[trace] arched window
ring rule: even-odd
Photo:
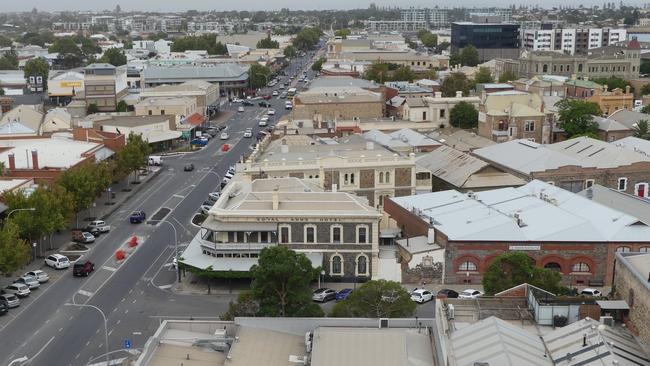
[[[334,255],[331,259],[331,269],[330,274],[333,275],[342,275],[343,273],[343,266],[342,257],[339,255]]]
[[[543,64],[542,72],[545,73],[549,72],[548,71],[548,66],[547,64]]]
[[[590,272],[590,266],[586,263],[582,262],[578,262],[572,265],[572,272],[581,272],[586,273]]]
[[[477,267],[475,263],[470,261],[465,261],[460,264],[458,270],[460,271],[469,272],[473,272],[477,271]]]
[[[368,260],[367,256],[362,254],[357,257],[357,275],[362,275],[360,276],[368,275]]]
[[[616,247],[616,252],[630,252],[631,250],[631,248],[626,246],[621,246],[617,248]]]
[[[650,252],[650,247],[643,247],[638,251],[646,253]]]
[[[385,173],[381,172],[379,174],[379,183],[383,183],[384,181],[384,174]]]
[[[344,175],[344,184],[348,184],[349,182],[349,177],[347,173],[345,174]]]
[[[559,263],[555,262],[550,262],[546,264],[545,263],[544,268],[553,270],[554,271],[561,272],[561,266]]]
[[[385,183],[390,183],[390,172],[386,172],[385,175]]]
[[[350,184],[354,184],[355,182],[355,177],[354,173],[351,173],[350,176]]]

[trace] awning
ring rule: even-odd
[[[626,301],[622,300],[600,300],[595,302],[599,305],[601,309],[606,310],[629,310],[629,307]]]
[[[257,231],[277,231],[277,223],[273,222],[226,222],[218,221],[211,216],[206,219],[202,225],[203,228],[214,231],[218,232],[231,231],[235,232],[236,231],[250,232]]]
[[[180,138],[183,133],[179,131],[175,131],[169,130],[167,131],[152,131],[147,134],[146,139],[149,143],[153,143],[172,140]]]

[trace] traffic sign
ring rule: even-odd
[[[127,339],[125,339],[124,342],[124,348],[126,349],[130,349],[132,345],[131,340]]]

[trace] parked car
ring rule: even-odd
[[[189,163],[191,164],[186,164],[184,167],[184,171],[189,172],[189,171],[193,171],[195,167],[193,163]]]
[[[245,100],[241,103],[245,106],[253,106],[253,102],[249,100]]]
[[[321,302],[325,302],[336,299],[336,291],[333,290],[328,288],[320,288],[316,290],[315,290],[313,294],[313,301]]]
[[[71,231],[72,237],[72,241],[80,243],[91,243],[95,241],[95,236],[90,233],[90,232],[80,229],[72,229]]]
[[[353,289],[349,288],[345,288],[337,292],[335,299],[336,301],[340,301],[345,300],[350,296],[353,291]]]
[[[210,210],[212,207],[212,205],[208,205],[204,204],[200,206],[201,212],[206,215],[207,215]]]
[[[27,285],[19,283],[14,283],[10,285],[9,285],[4,288],[4,292],[9,294],[13,294],[19,297],[20,298],[29,296],[31,292]]]
[[[244,112],[244,107],[243,106],[239,106],[237,111],[240,112]]]
[[[5,315],[8,313],[8,306],[7,306],[3,303],[0,302],[0,316]]]
[[[87,276],[92,272],[94,271],[94,265],[95,264],[90,261],[87,260],[83,262],[78,262],[74,264],[73,269],[73,276],[77,277],[82,276]]]
[[[429,290],[417,288],[411,292],[410,296],[411,300],[421,304],[432,300],[433,299],[433,295]]]
[[[268,119],[260,119],[259,123],[258,121],[258,126],[260,127],[264,127],[268,125]]]
[[[264,95],[263,98],[265,100],[269,100],[273,97],[270,95]]]
[[[466,289],[459,294],[458,298],[463,299],[474,299],[483,296],[483,292],[473,289]]]
[[[145,221],[146,217],[146,215],[144,211],[138,210],[140,211],[133,211],[129,217],[130,224],[131,223],[141,223]]]
[[[594,297],[599,297],[603,296],[602,292],[597,289],[593,288],[584,288],[580,293],[580,295]]]
[[[252,133],[252,129],[248,128],[247,128],[244,133],[243,137],[246,138],[252,138],[253,134]]]
[[[35,270],[27,272],[23,275],[27,275],[35,277],[39,282],[40,283],[45,283],[49,281],[49,275],[45,272],[41,270]]]
[[[14,308],[19,306],[20,305],[20,301],[18,297],[14,294],[7,293],[5,294],[1,294],[0,297],[0,303],[6,304],[5,305],[9,308]]]
[[[89,228],[95,228],[99,229],[101,233],[105,233],[110,231],[110,226],[105,223],[105,221],[101,220],[95,220],[91,222],[88,225]]]
[[[32,276],[26,276],[24,275],[14,280],[14,283],[18,283],[22,284],[27,285],[30,290],[38,289],[40,286],[40,284],[36,278]]]
[[[65,256],[60,254],[52,254],[45,258],[45,264],[55,269],[64,269],[69,267],[70,263],[69,258]]]
[[[288,95],[286,92],[284,92],[280,94],[279,98],[282,99],[286,99]]]
[[[275,115],[275,110],[271,108],[272,109],[268,109],[267,114],[268,115],[270,116]]]
[[[233,98],[232,101],[234,103],[239,103],[243,102],[243,99],[237,98]]]
[[[205,146],[209,143],[208,139],[200,137],[201,138],[196,138],[190,141],[190,144],[193,145],[201,146]]]
[[[451,289],[441,289],[437,294],[437,298],[457,298],[459,297],[459,293]]]
[[[98,228],[85,227],[84,231],[88,232],[94,236],[95,238],[99,237],[102,233]]]
[[[223,132],[222,134],[221,132],[220,138],[221,140],[225,140],[229,139],[229,134],[227,132]]]
[[[288,100],[285,104],[285,109],[288,110],[292,110],[293,106],[293,104],[289,101]]]
[[[271,106],[272,105],[268,102],[264,100],[264,101],[259,102],[258,104],[260,107],[264,107],[266,108]]]
[[[215,202],[219,199],[220,195],[220,192],[213,192],[208,194],[209,199]]]
[[[159,166],[163,164],[163,160],[161,156],[149,156],[148,159],[148,165],[155,166]]]
[[[226,172],[224,176],[224,179],[228,179],[229,180],[233,178],[235,173],[234,172],[229,170],[229,171]]]

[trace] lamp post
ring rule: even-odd
[[[99,308],[93,305],[83,304],[66,303],[65,305],[68,306],[73,306],[80,307],[91,308],[99,312],[103,319],[105,331],[105,343],[106,361],[106,365],[110,365],[109,350],[108,336],[107,325],[107,319],[105,313]]]
[[[11,361],[8,365],[9,366],[14,366],[12,365],[17,364],[19,365],[29,360],[27,356],[23,356],[23,357],[18,358]]]
[[[6,219],[8,219],[12,213],[19,211],[36,211],[36,208],[32,207],[28,208],[19,208],[11,210],[7,215]]]
[[[175,241],[174,248],[174,256],[176,263],[176,270],[177,280],[179,284],[181,282],[180,271],[180,267],[178,259],[178,244],[177,231],[174,225],[168,221],[162,221],[162,223],[165,223],[171,226],[174,232],[174,237]]]

